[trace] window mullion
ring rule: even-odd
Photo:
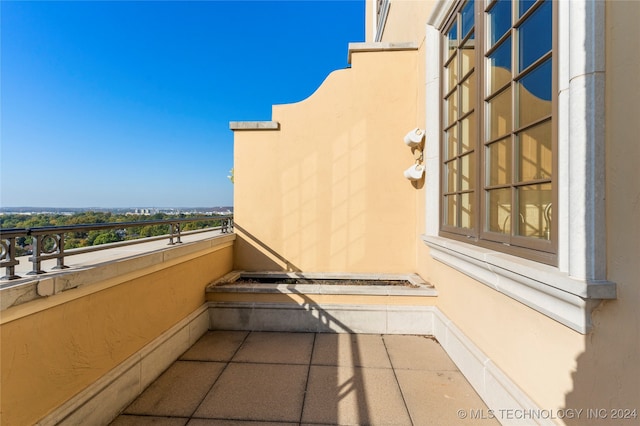
[[[514,184],[517,179],[518,167],[518,156],[519,148],[516,142],[515,130],[518,126],[518,114],[517,107],[519,100],[519,96],[517,88],[517,83],[515,79],[518,67],[518,49],[519,43],[518,32],[513,25],[510,30],[512,43],[511,62],[511,133],[510,135],[511,149],[511,223],[510,232],[508,236],[508,240],[511,244],[516,234],[516,228],[520,223],[521,214],[518,202],[518,191]],[[511,23],[515,22],[517,14],[517,7],[512,7],[512,18]]]

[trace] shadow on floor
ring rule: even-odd
[[[426,336],[230,331],[209,331],[173,364],[113,421],[112,425],[231,425],[380,424],[415,425],[436,424],[445,425],[458,423],[457,409],[487,410],[485,405],[437,342]],[[497,424],[494,420],[468,421],[464,424]]]

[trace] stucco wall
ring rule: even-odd
[[[105,374],[178,322],[205,304],[205,285],[231,271],[233,250],[230,244],[219,250],[200,256],[192,255],[185,261],[164,269],[153,268],[153,272],[80,298],[23,316],[2,324],[0,329],[2,370],[1,395],[2,425],[31,425]],[[63,297],[71,291],[50,298]]]
[[[572,389],[572,373],[575,369],[576,359],[584,350],[584,336],[518,302],[431,258],[426,247],[421,247],[419,251],[418,273],[438,289],[439,295],[436,305],[509,377],[542,408],[550,410],[564,406],[564,395]]]
[[[373,18],[374,11],[374,7],[375,0],[365,0],[365,42],[373,42],[375,37],[374,33],[374,16]]]
[[[424,24],[432,7],[433,2],[427,1],[399,0],[391,0],[389,13],[381,40],[383,42],[418,42],[422,40],[424,36]]]
[[[405,273],[415,268],[416,186],[403,177],[403,171],[414,163],[414,157],[403,141],[404,135],[422,122],[421,107],[416,96],[419,55],[416,50],[402,51],[357,52],[352,54],[352,68],[333,72],[310,98],[296,104],[273,106],[273,118],[282,127],[277,131],[235,131],[235,178],[236,268],[250,270],[279,270]]]
[[[395,0],[391,0],[389,6],[389,10],[387,19],[380,42],[419,42],[423,40],[424,36],[424,25],[435,1]],[[373,2],[367,1],[367,11],[371,10],[367,15],[367,22],[372,29],[365,32],[368,38],[371,33],[371,39],[366,41],[374,41],[373,27],[374,23],[373,12],[375,0]]]

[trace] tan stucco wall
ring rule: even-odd
[[[373,17],[375,0],[365,0],[365,42],[373,42],[375,37],[374,33],[374,19]]]
[[[564,395],[572,389],[571,373],[575,370],[576,360],[584,348],[584,336],[518,302],[431,258],[424,244],[419,251],[418,273],[438,289],[437,306],[502,370],[543,409],[552,409],[564,406]]]
[[[3,425],[31,425],[105,374],[205,303],[205,285],[231,271],[233,250],[230,246],[198,257],[189,256],[189,260],[80,298],[3,323],[0,327],[1,351],[1,408]]]
[[[381,40],[383,42],[420,42],[424,36],[424,26],[433,4],[433,2],[427,1],[401,0],[391,0],[389,13]]]
[[[389,7],[389,12],[382,36],[381,42],[421,42],[424,37],[424,29],[425,23],[433,6],[434,1],[396,0],[391,0]]]
[[[273,119],[281,125],[280,131],[235,131],[235,178],[236,268],[245,270],[282,269],[313,271],[373,272],[402,273],[415,269],[416,187],[403,177],[403,171],[414,163],[414,157],[403,141],[404,134],[422,123],[421,107],[416,96],[420,55],[416,50],[407,51],[355,52],[352,56],[352,68],[333,72],[310,98],[296,104],[273,106]]]

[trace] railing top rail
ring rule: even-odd
[[[28,228],[0,228],[0,235],[5,238],[9,238],[21,236],[28,234]]]
[[[135,227],[151,225],[165,225],[179,223],[184,223],[202,221],[211,221],[228,219],[234,217],[231,215],[220,215],[218,216],[210,216],[183,218],[157,219],[153,220],[146,220],[126,222],[115,222],[84,224],[79,224],[56,226],[50,226],[26,228],[0,228],[0,234],[9,238],[8,234],[31,235],[39,234],[71,232],[80,232],[84,231]]]

